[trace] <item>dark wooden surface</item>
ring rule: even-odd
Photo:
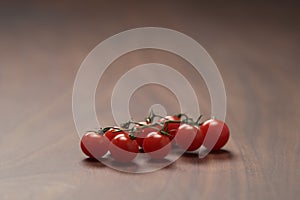
[[[52,1],[42,3],[37,2],[0,2],[0,184],[0,200],[24,199],[173,199],[297,199],[300,185],[300,145],[299,104],[300,68],[299,64],[300,46],[299,4],[292,2],[241,3],[237,1],[233,2],[196,2],[192,1],[172,2],[144,2],[134,1],[92,2]],[[232,136],[224,151],[215,154],[211,154],[202,160],[192,156],[184,156],[168,167],[153,173],[138,175],[118,172],[99,163],[86,161],[79,148],[79,137],[75,130],[72,115],[71,103],[72,88],[76,73],[85,56],[100,42],[110,36],[127,29],[143,26],[154,26],[170,28],[180,31],[192,37],[205,47],[218,66],[224,80],[227,94],[228,108],[226,120],[230,127]],[[111,115],[109,111],[109,91],[119,76],[131,66],[151,61],[172,65],[183,73],[189,74],[192,80],[201,78],[190,73],[188,64],[174,55],[150,50],[130,54],[119,59],[112,65],[110,74],[100,82],[96,97],[98,117],[105,123],[111,123]],[[168,100],[172,95],[166,89],[146,87],[135,94],[136,100],[131,106],[134,114],[139,118],[144,111],[139,103],[152,95],[152,101],[145,101],[150,105],[158,101],[166,106],[172,111],[177,104]],[[196,85],[202,111],[209,113],[209,98],[205,85]],[[156,90],[164,90],[164,95],[157,95]]]

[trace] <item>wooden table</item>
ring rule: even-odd
[[[292,2],[247,3],[214,1],[210,3],[193,1],[169,2],[152,1],[147,2],[131,1],[80,2],[68,1],[36,1],[32,2],[0,2],[0,132],[0,200],[24,199],[158,199],[297,199],[300,184],[299,157],[300,151],[299,94],[300,78],[299,56],[300,52],[300,23],[299,4]],[[86,160],[79,147],[79,137],[75,129],[72,114],[72,88],[78,68],[88,53],[100,42],[108,37],[125,30],[144,26],[153,26],[170,28],[185,33],[203,45],[215,61],[222,75],[226,89],[227,99],[227,115],[226,120],[231,130],[231,139],[222,152],[209,155],[200,161],[196,156],[184,156],[169,166],[153,173],[141,174],[122,173],[107,167],[100,163]],[[151,50],[133,52],[120,58],[113,63],[107,76],[100,81],[96,97],[97,116],[105,124],[109,124],[112,119],[110,111],[110,92],[117,79],[132,66],[149,62],[160,62],[174,67],[194,81],[202,78],[193,74],[188,63],[172,54]],[[156,102],[166,105],[170,112],[176,109],[177,104],[172,95],[166,88],[148,86],[136,92],[131,107],[134,117],[139,118],[148,110],[143,108]],[[207,115],[210,111],[210,100],[205,84],[195,85],[201,109]]]

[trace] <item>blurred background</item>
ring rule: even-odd
[[[297,1],[118,1],[0,1],[0,8],[0,188],[0,199],[69,199],[102,198],[174,199],[295,199],[300,181],[298,156],[300,152],[299,137],[299,95],[300,5]],[[146,26],[170,28],[188,35],[200,43],[209,53],[217,65],[223,78],[227,95],[227,122],[231,128],[232,138],[226,148],[227,153],[213,154],[200,161],[195,157],[183,157],[169,167],[153,174],[139,175],[123,174],[96,163],[85,160],[78,147],[79,138],[74,126],[72,115],[72,91],[76,73],[84,59],[95,46],[110,36],[126,30]],[[187,61],[171,53],[149,49],[129,53],[115,60],[99,83],[96,96],[96,104],[98,119],[105,125],[111,124],[113,120],[110,110],[110,97],[113,86],[123,73],[137,65],[149,62],[159,62],[173,67],[188,78],[196,92],[201,110],[206,115],[210,115],[210,98],[204,82],[195,72]],[[135,119],[142,120],[150,105],[157,103],[164,104],[170,114],[178,111],[178,103],[174,95],[166,88],[155,85],[142,87],[135,92],[130,103],[130,109]]]

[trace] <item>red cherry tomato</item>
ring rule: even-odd
[[[162,118],[158,121],[160,122],[164,122],[168,120],[171,121],[180,121],[180,118],[177,116],[166,116]]]
[[[124,134],[126,132],[120,131],[120,128],[118,127],[114,127],[105,132],[105,134],[104,134],[110,141],[115,137],[120,134]]]
[[[82,137],[80,145],[81,147],[82,152],[89,157],[92,158],[98,159],[105,155],[107,153],[109,144],[109,140],[105,137],[95,132],[88,132]]]
[[[145,139],[144,138],[143,145],[144,152],[149,154],[151,158],[158,159],[162,159],[167,156],[170,151],[171,147],[170,141],[169,137],[166,136],[158,133],[159,132],[153,132],[149,134],[148,135]]]
[[[140,125],[136,125],[137,130],[135,134],[136,140],[139,146],[141,147],[143,146],[143,142],[145,138],[146,138],[148,134],[152,132],[156,132],[160,130],[161,128],[162,127],[158,125],[156,126],[148,126],[144,127]],[[140,122],[140,124],[144,125],[148,125],[147,124],[146,122]]]
[[[167,116],[165,117],[160,119],[159,122],[163,122],[164,124],[163,129],[161,130],[163,130],[169,134],[169,136],[168,136],[171,142],[173,140],[176,135],[178,129],[181,123],[179,122],[171,122],[174,121],[180,121],[180,118],[177,116]]]
[[[195,128],[197,127],[187,124],[182,124],[178,129],[175,139],[176,140],[176,144],[181,148],[186,150],[187,151],[194,151],[198,149],[202,144],[204,139],[204,135],[201,130],[200,128]]]
[[[128,134],[124,132],[123,134],[119,134],[111,140],[111,142],[109,146],[109,150],[111,154],[111,155],[116,161],[123,162],[129,162],[133,160],[137,155],[139,149],[136,140],[132,140]]]
[[[229,139],[230,134],[228,126],[223,122],[219,120],[215,119],[210,119],[203,123],[200,127],[205,136],[206,137],[209,132],[210,136],[210,137],[205,139],[204,143],[203,145],[207,148],[212,147],[210,146],[214,145],[212,149],[213,150],[218,150],[222,148],[227,142]],[[216,143],[217,144],[213,144],[216,137],[219,137]],[[220,132],[221,130],[221,134]]]
[[[161,120],[172,120],[177,121],[175,120],[179,120],[181,119],[177,116],[175,115],[173,116],[170,115],[166,116],[160,119]]]

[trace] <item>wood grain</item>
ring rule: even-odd
[[[299,65],[300,41],[299,4],[294,2],[256,2],[248,3],[221,1],[208,2],[188,1],[175,2],[105,1],[97,2],[53,1],[33,2],[0,2],[0,9],[0,133],[0,199],[6,200],[19,199],[150,199],[297,199],[300,182],[300,143],[299,124],[300,110],[299,103],[300,69]],[[77,70],[85,57],[99,42],[116,33],[132,28],[143,26],[155,26],[175,29],[192,37],[205,47],[218,66],[225,84],[227,96],[227,122],[231,128],[232,137],[224,150],[210,155],[201,160],[194,156],[184,156],[171,165],[161,170],[145,175],[122,173],[107,167],[100,163],[87,160],[81,153],[79,147],[79,138],[74,126],[71,104],[73,84]],[[112,119],[109,107],[111,88],[121,74],[135,65],[153,61],[170,65],[193,80],[202,80],[200,76],[195,75],[187,62],[170,53],[148,50],[125,55],[113,63],[107,76],[100,81],[96,96],[98,117],[104,123],[110,123]],[[169,112],[177,110],[176,100],[168,103],[173,94],[164,88],[146,87],[136,92],[130,108],[137,119],[145,112],[142,102],[148,105],[158,102],[167,105]],[[206,87],[203,81],[193,86],[197,92],[201,108],[205,114],[210,114],[210,101]]]

